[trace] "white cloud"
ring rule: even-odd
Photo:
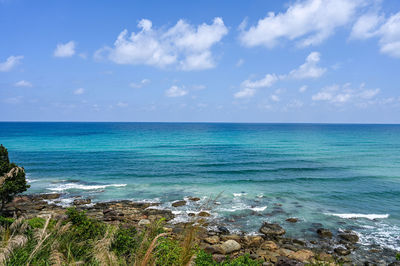
[[[123,108],[128,107],[128,103],[122,102],[118,102],[116,105],[119,107]]]
[[[266,74],[265,77],[259,80],[254,81],[246,80],[242,82],[242,87],[251,88],[263,88],[272,86],[279,78],[274,74]]]
[[[305,63],[301,65],[298,69],[292,70],[289,74],[290,77],[298,79],[311,78],[317,78],[321,76],[326,72],[326,68],[322,68],[318,66],[318,64],[320,60],[320,53],[316,52],[312,52],[307,56],[306,61]]]
[[[21,56],[9,56],[6,60],[5,62],[1,62],[0,65],[0,72],[7,72],[11,70],[13,68],[20,63],[20,61],[25,57]]]
[[[353,27],[352,32],[350,37],[353,39],[366,39],[374,37],[380,38],[379,39],[380,52],[388,55],[393,57],[400,58],[400,12],[392,15],[386,19],[383,15],[379,15],[374,13],[364,15],[359,18]]]
[[[245,22],[241,27],[242,30],[240,38],[242,43],[246,46],[250,47],[262,45],[271,48],[275,46],[282,40],[297,41],[299,46],[307,46],[319,44],[333,34],[337,28],[347,25],[351,21],[355,14],[358,7],[362,6],[364,1],[360,0],[307,0],[303,1],[297,1],[290,5],[286,12],[276,14],[270,11],[265,18],[259,20],[256,26],[251,26],[247,31]]]
[[[135,83],[133,82],[129,84],[130,87],[135,88],[141,88],[147,84],[151,82],[150,81],[149,79],[142,79],[139,83]]]
[[[187,90],[186,92],[184,89],[174,85],[175,86],[171,86],[167,91],[166,89],[166,93],[165,93],[167,97],[181,97],[187,94]]]
[[[272,94],[270,97],[272,101],[277,102],[281,101],[280,100],[279,96],[275,94]]]
[[[243,65],[244,61],[243,59],[239,59],[236,64],[236,67],[239,67]]]
[[[80,88],[76,89],[73,93],[73,94],[78,95],[82,95],[85,91],[85,89],[83,88]]]
[[[214,58],[211,52],[211,48],[223,38],[227,34],[228,30],[221,18],[215,17],[212,24],[201,24],[196,27],[187,23],[183,20],[179,20],[174,26],[168,29],[153,29],[151,20],[143,19],[138,23],[139,33],[132,32],[130,36],[126,29],[120,33],[112,48],[106,47],[100,49],[95,53],[95,57],[99,58],[106,54],[110,60],[118,64],[129,64],[136,65],[141,64],[162,67],[176,64],[181,70],[199,70],[211,68],[215,66]]]
[[[304,85],[299,88],[299,92],[303,93],[304,92],[307,90],[308,86]]]
[[[355,39],[365,39],[370,38],[377,35],[378,33],[378,27],[383,21],[383,17],[378,15],[374,13],[368,13],[359,17],[354,25],[353,25],[351,33],[350,38]]]
[[[57,57],[70,57],[74,55],[75,53],[75,47],[76,45],[74,41],[69,41],[68,43],[62,44],[63,43],[58,44],[54,52],[54,56]]]
[[[312,101],[324,101],[335,104],[343,104],[349,102],[353,102],[358,104],[363,103],[372,99],[380,93],[380,89],[365,89],[363,84],[358,88],[352,89],[350,83],[347,83],[343,85],[334,85],[323,88],[322,90],[312,96]]]
[[[30,82],[23,80],[17,82],[13,85],[16,87],[32,87],[32,84]]]
[[[318,64],[320,60],[320,53],[316,52],[311,52],[307,57],[305,62],[296,69],[289,72],[289,74],[280,75],[272,74],[266,74],[264,78],[257,80],[253,81],[248,79],[242,82],[241,87],[245,88],[240,91],[234,94],[234,98],[243,98],[236,95],[247,95],[244,97],[251,97],[255,95],[256,89],[261,88],[266,88],[270,87],[274,84],[280,80],[295,79],[317,78],[321,76],[326,72],[326,68],[319,67]],[[303,86],[299,91],[304,92],[307,88],[307,86]],[[275,101],[279,100],[279,97],[273,97]],[[250,90],[244,90],[246,89],[252,89]]]
[[[255,89],[249,88],[245,88],[239,91],[234,94],[234,98],[240,99],[241,98],[249,98],[253,97],[256,91]]]

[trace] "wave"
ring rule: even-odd
[[[337,216],[338,217],[348,219],[352,219],[363,218],[371,220],[380,219],[385,219],[389,217],[389,214],[366,214],[348,213],[341,214],[331,213],[324,213],[327,215]]]
[[[239,197],[247,195],[247,193],[243,192],[239,193],[233,193],[234,198],[235,197]]]
[[[61,184],[55,187],[46,188],[49,190],[54,191],[63,191],[72,189],[87,190],[95,190],[104,189],[108,187],[124,187],[128,184],[119,184],[99,185],[88,185],[73,183],[69,183],[65,184]]]

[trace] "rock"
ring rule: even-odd
[[[263,238],[260,236],[250,236],[248,235],[244,237],[244,240],[247,246],[251,247],[255,247],[260,245],[263,241]]]
[[[284,234],[285,234],[285,230],[278,224],[274,224],[266,222],[264,222],[264,223],[259,230],[260,232],[267,236],[280,236]]]
[[[278,250],[278,253],[282,256],[287,257],[291,257],[295,252],[291,250],[283,248],[282,248]]]
[[[226,261],[226,256],[221,254],[213,254],[213,256],[212,256],[214,261],[218,262],[216,263],[222,263],[225,259]]]
[[[261,245],[261,249],[266,250],[274,250],[278,249],[278,247],[276,243],[272,241],[266,241]]]
[[[53,200],[51,199],[56,199],[60,198],[61,194],[59,193],[51,193],[47,194],[40,194],[40,196],[42,199]]]
[[[320,237],[325,238],[332,238],[333,235],[331,231],[327,229],[323,228],[319,228],[318,230],[317,228],[317,233]]]
[[[319,259],[317,260],[328,262],[334,262],[334,258],[332,257],[333,256],[324,252],[320,252],[322,253],[319,253],[317,257]]]
[[[224,241],[230,240],[234,240],[238,242],[242,241],[241,240],[241,237],[239,235],[233,234],[229,234],[231,235],[225,235],[221,236],[221,240]]]
[[[286,219],[287,222],[294,223],[298,222],[298,218],[290,218]]]
[[[338,247],[334,249],[335,253],[341,256],[345,256],[350,254],[351,252],[351,251],[342,247]]]
[[[73,202],[73,203],[75,206],[82,205],[90,204],[91,203],[91,199],[75,199]]]
[[[139,226],[143,226],[151,224],[150,220],[146,219],[141,219],[138,223]]]
[[[211,216],[208,212],[202,211],[198,213],[198,216],[203,217],[207,217]]]
[[[215,235],[215,236],[208,237],[204,239],[204,241],[212,245],[219,243],[220,239],[219,237]]]
[[[222,254],[222,252],[221,245],[217,244],[219,245],[214,245],[206,246],[204,249],[205,252],[212,254]]]
[[[345,232],[347,233],[342,233],[338,235],[340,238],[346,241],[354,244],[358,242],[359,238],[358,235],[353,232]]]
[[[198,197],[189,197],[188,199],[191,201],[198,201],[201,199]]]
[[[290,259],[286,257],[278,257],[278,259],[276,263],[275,262],[275,266],[303,266],[304,264],[295,260]]]
[[[174,216],[170,210],[156,209],[150,208],[144,209],[142,213],[147,216],[153,215],[160,216],[166,219],[166,221],[172,220],[174,217]]]
[[[173,208],[174,207],[178,207],[186,205],[186,201],[184,200],[179,200],[181,201],[176,201],[172,203]]]
[[[188,213],[188,216],[193,217],[195,216],[195,213]]]
[[[228,240],[224,242],[220,245],[220,246],[223,252],[223,254],[229,254],[235,251],[237,251],[241,249],[241,245],[237,242],[234,240]]]
[[[218,226],[217,228],[221,234],[228,234],[231,232],[224,226]]]
[[[313,257],[314,257],[314,253],[312,251],[303,249],[297,251],[293,254],[291,255],[291,259],[292,258],[299,261],[303,262],[308,261]]]

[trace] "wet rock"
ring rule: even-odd
[[[285,234],[285,230],[278,224],[274,224],[266,222],[260,227],[259,232],[267,236],[273,236],[271,237],[280,236],[284,234]]]
[[[346,241],[354,244],[358,242],[359,238],[358,235],[353,232],[349,231],[349,232],[342,233],[338,235],[340,238]]]
[[[292,254],[291,258],[292,258],[299,261],[303,262],[308,261],[313,257],[314,257],[314,253],[312,251],[303,249],[297,251],[293,254]]]
[[[277,244],[275,242],[271,241],[266,241],[261,245],[261,249],[266,250],[277,250],[278,248]]]
[[[224,226],[219,226],[217,227],[218,231],[222,234],[228,234],[231,232]]]
[[[204,239],[205,242],[210,244],[213,245],[219,243],[220,239],[219,237],[215,235],[215,236],[208,237]]]
[[[148,225],[151,223],[150,220],[146,219],[141,219],[138,223],[139,226],[143,226]]]
[[[342,247],[338,247],[334,249],[335,253],[341,256],[345,256],[350,254],[351,252],[351,251]]]
[[[274,264],[277,266],[303,266],[304,264],[295,260],[287,258],[288,257],[278,257],[278,259],[276,263]]]
[[[91,199],[75,199],[73,202],[74,205],[76,206],[89,204],[91,203]]]
[[[189,197],[188,199],[191,201],[198,201],[201,199],[198,197]]]
[[[202,211],[198,213],[198,216],[203,217],[207,217],[211,216],[208,212]]]
[[[290,218],[286,219],[287,222],[294,223],[298,222],[298,218]]]
[[[195,213],[188,213],[188,216],[193,217],[195,216]]]
[[[220,245],[221,248],[223,252],[222,254],[229,254],[235,251],[237,251],[241,249],[241,245],[236,241],[234,240],[228,240],[226,241]]]
[[[318,230],[317,228],[317,233],[320,237],[325,238],[332,238],[333,235],[331,231],[327,229],[323,228],[319,228]]]
[[[59,193],[51,193],[47,194],[41,194],[39,195],[42,199],[51,200],[60,198],[61,194]]]
[[[173,208],[174,207],[178,207],[186,205],[186,201],[184,200],[179,200],[181,201],[176,201],[172,203]]]

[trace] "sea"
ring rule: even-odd
[[[329,228],[335,232],[350,229],[360,235],[360,243],[367,248],[383,247],[400,251],[400,125],[338,124],[262,124],[240,123],[166,123],[62,122],[0,122],[0,143],[7,147],[12,161],[25,168],[30,188],[26,193],[62,193],[62,198],[54,203],[67,206],[77,197],[91,198],[93,202],[116,200],[159,202],[158,208],[172,209],[176,216],[173,222],[187,221],[189,213],[206,210],[212,214],[210,219],[234,232],[256,233],[263,222],[277,222],[287,230],[287,235],[304,239],[315,236],[315,227]],[[185,199],[198,196],[199,201],[188,201],[187,205],[175,208],[170,206],[173,201]],[[289,223],[284,220],[293,217],[300,219],[297,223]]]

